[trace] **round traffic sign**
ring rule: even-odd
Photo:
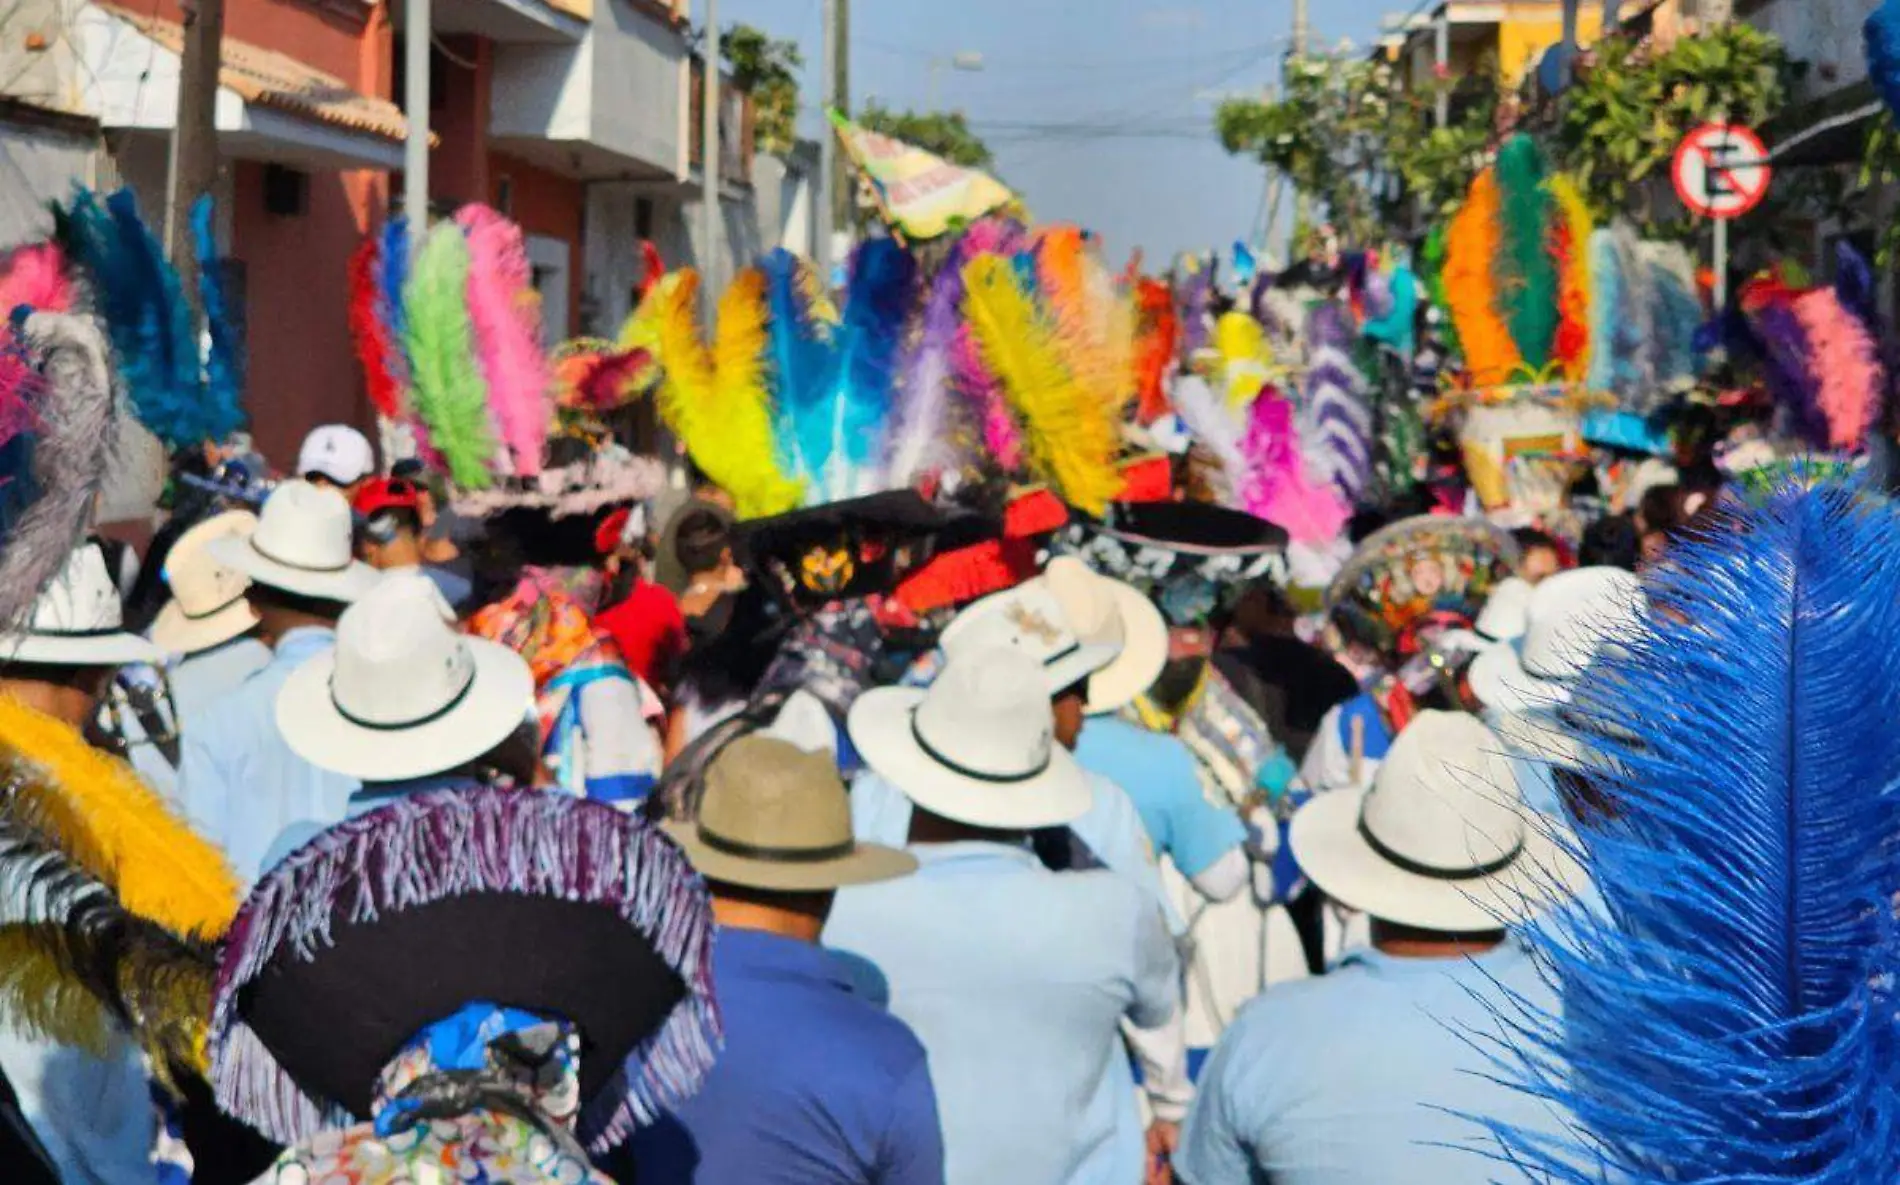
[[[1772,176],[1767,147],[1752,130],[1738,125],[1706,124],[1689,133],[1675,153],[1672,174],[1679,197],[1692,212],[1712,219],[1733,219],[1755,208],[1766,195]]]

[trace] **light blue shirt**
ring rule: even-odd
[[[1103,866],[1140,886],[1160,907],[1171,933],[1178,937],[1188,932],[1186,922],[1173,907],[1163,889],[1152,846],[1137,808],[1125,790],[1107,778],[1087,772],[1092,801],[1089,812],[1068,826],[1071,831],[1086,844]],[[852,782],[851,799],[854,835],[859,841],[903,848],[908,842],[913,807],[909,799],[887,781],[867,770]]]
[[[1391,1182],[1429,1182],[1433,1185],[1484,1185],[1502,1174],[1488,1132],[1468,1116],[1482,1116],[1558,1139],[1566,1129],[1556,1108],[1491,1078],[1504,1076],[1482,1051],[1487,1042],[1512,1036],[1501,1017],[1517,1017],[1509,992],[1545,1015],[1555,1014],[1558,1002],[1521,946],[1508,944],[1474,958],[1407,959],[1365,950],[1349,953],[1327,976],[1277,985],[1243,1009],[1222,1037],[1205,1069],[1174,1162],[1178,1177],[1192,1185],[1384,1185]]]
[[[913,1029],[928,1053],[943,1124],[947,1185],[1092,1185],[1139,1181],[1143,1169],[1139,1141],[1130,1149],[1122,1133],[1138,1129],[1133,1092],[1105,1089],[1112,1075],[1129,1073],[1116,1034],[1124,1016],[1142,1028],[1163,1024],[1177,1007],[1179,969],[1172,942],[1149,893],[1110,871],[1051,873],[1027,849],[981,841],[913,846],[922,867],[912,877],[840,891],[825,934],[826,945],[873,962],[888,983],[891,1012]]]
[[[77,1048],[24,1037],[0,1025],[0,1067],[18,1097],[21,1112],[44,1147],[62,1181],[72,1185],[144,1185],[156,1179],[150,1162],[156,1136],[156,1113],[138,1049],[122,1035],[111,1036],[104,1059]],[[0,1180],[10,1179],[4,1166],[0,1166]]]
[[[188,656],[169,669],[167,675],[174,721],[181,732],[183,723],[270,663],[271,650],[252,637],[242,637]],[[178,773],[160,748],[149,740],[137,714],[125,709],[115,714],[128,747],[127,758],[144,781],[168,799],[177,800]],[[147,666],[122,670],[120,679],[135,677],[156,683],[157,673]]]
[[[1123,789],[1136,808],[1156,852],[1166,853],[1182,876],[1192,878],[1199,875],[1244,841],[1247,831],[1235,811],[1210,803],[1204,795],[1195,757],[1178,738],[1154,732],[1112,715],[1089,718],[1079,738],[1075,756],[1085,769],[1110,780]]]
[[[276,727],[277,694],[294,669],[334,647],[334,631],[320,627],[299,627],[283,635],[269,663],[237,687],[185,720],[178,791],[181,808],[197,830],[224,848],[240,878],[251,884],[268,867],[267,858],[280,834],[296,823],[313,823],[322,828],[343,819],[358,780],[321,769],[295,754]]]

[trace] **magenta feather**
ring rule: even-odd
[[[1858,449],[1879,413],[1884,376],[1876,345],[1863,323],[1841,302],[1835,289],[1823,286],[1796,296],[1790,306],[1806,337],[1810,353],[1809,363],[1817,379],[1817,403],[1826,421],[1829,448],[1837,450]]]
[[[72,305],[72,289],[63,252],[56,243],[43,242],[23,245],[8,252],[0,262],[0,316],[9,316],[15,308],[24,305],[42,312],[66,312]]]
[[[1250,513],[1286,529],[1292,541],[1299,543],[1326,543],[1340,536],[1352,512],[1330,484],[1316,483],[1307,478],[1291,404],[1272,387],[1264,389],[1253,402],[1241,448],[1249,461],[1247,476],[1240,493],[1242,506]]]
[[[468,300],[492,416],[518,476],[534,476],[539,474],[551,414],[552,372],[542,346],[530,271],[520,227],[484,205],[464,206],[455,217],[467,236],[470,261]]]
[[[984,361],[970,326],[966,323],[957,327],[948,359],[952,381],[973,410],[980,429],[984,451],[1006,472],[1017,472],[1025,461],[1021,430],[1010,411],[1001,384]],[[1023,246],[1026,235],[1021,226],[1004,218],[984,218],[968,226],[942,270],[955,278],[948,280],[960,305],[962,267],[981,254],[1012,255]]]

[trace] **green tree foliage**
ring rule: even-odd
[[[1785,103],[1796,70],[1778,39],[1745,23],[1734,23],[1675,41],[1665,52],[1656,52],[1651,44],[1625,37],[1608,38],[1581,57],[1574,82],[1561,98],[1554,132],[1555,155],[1560,165],[1575,176],[1598,218],[1625,213],[1653,229],[1659,220],[1637,196],[1637,187],[1653,178],[1665,177],[1685,133],[1704,122],[1723,121],[1758,127]]]
[[[971,128],[965,115],[961,111],[920,113],[912,111],[892,111],[874,102],[869,104],[854,117],[863,127],[900,140],[935,154],[957,165],[969,168],[988,169],[993,165],[993,154],[987,145]]]
[[[797,72],[805,62],[796,42],[772,38],[752,25],[736,24],[726,28],[721,37],[721,53],[737,87],[752,97],[755,111],[755,141],[760,151],[781,155],[788,153],[796,141],[796,124],[799,94]]]
[[[1435,127],[1436,88],[1424,94],[1408,91],[1388,64],[1355,59],[1313,58],[1287,64],[1281,96],[1275,100],[1228,100],[1216,111],[1214,127],[1228,152],[1257,157],[1324,204],[1328,217],[1350,237],[1365,241],[1421,212],[1431,217],[1457,204],[1481,164],[1499,104],[1488,70],[1465,82],[1450,96],[1452,117],[1445,127]]]
[[[1611,37],[1579,57],[1571,85],[1555,100],[1532,106],[1504,89],[1494,67],[1482,66],[1452,88],[1448,125],[1436,126],[1437,85],[1410,91],[1386,64],[1359,59],[1315,58],[1288,65],[1282,94],[1274,101],[1240,100],[1225,102],[1215,114],[1215,131],[1228,152],[1257,157],[1321,202],[1342,231],[1363,241],[1405,226],[1415,213],[1435,222],[1454,208],[1507,130],[1538,131],[1555,166],[1575,175],[1597,217],[1631,215],[1650,232],[1689,233],[1689,223],[1675,207],[1651,209],[1647,181],[1663,179],[1683,134],[1700,123],[1721,119],[1757,126],[1785,103],[1796,70],[1776,37],[1739,22],[1680,40],[1663,51],[1629,38]],[[1525,120],[1501,118],[1499,112],[1527,112]]]

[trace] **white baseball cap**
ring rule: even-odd
[[[363,433],[348,425],[330,424],[315,428],[305,438],[300,449],[295,476],[319,475],[341,486],[350,486],[375,472],[375,460],[372,446]]]

